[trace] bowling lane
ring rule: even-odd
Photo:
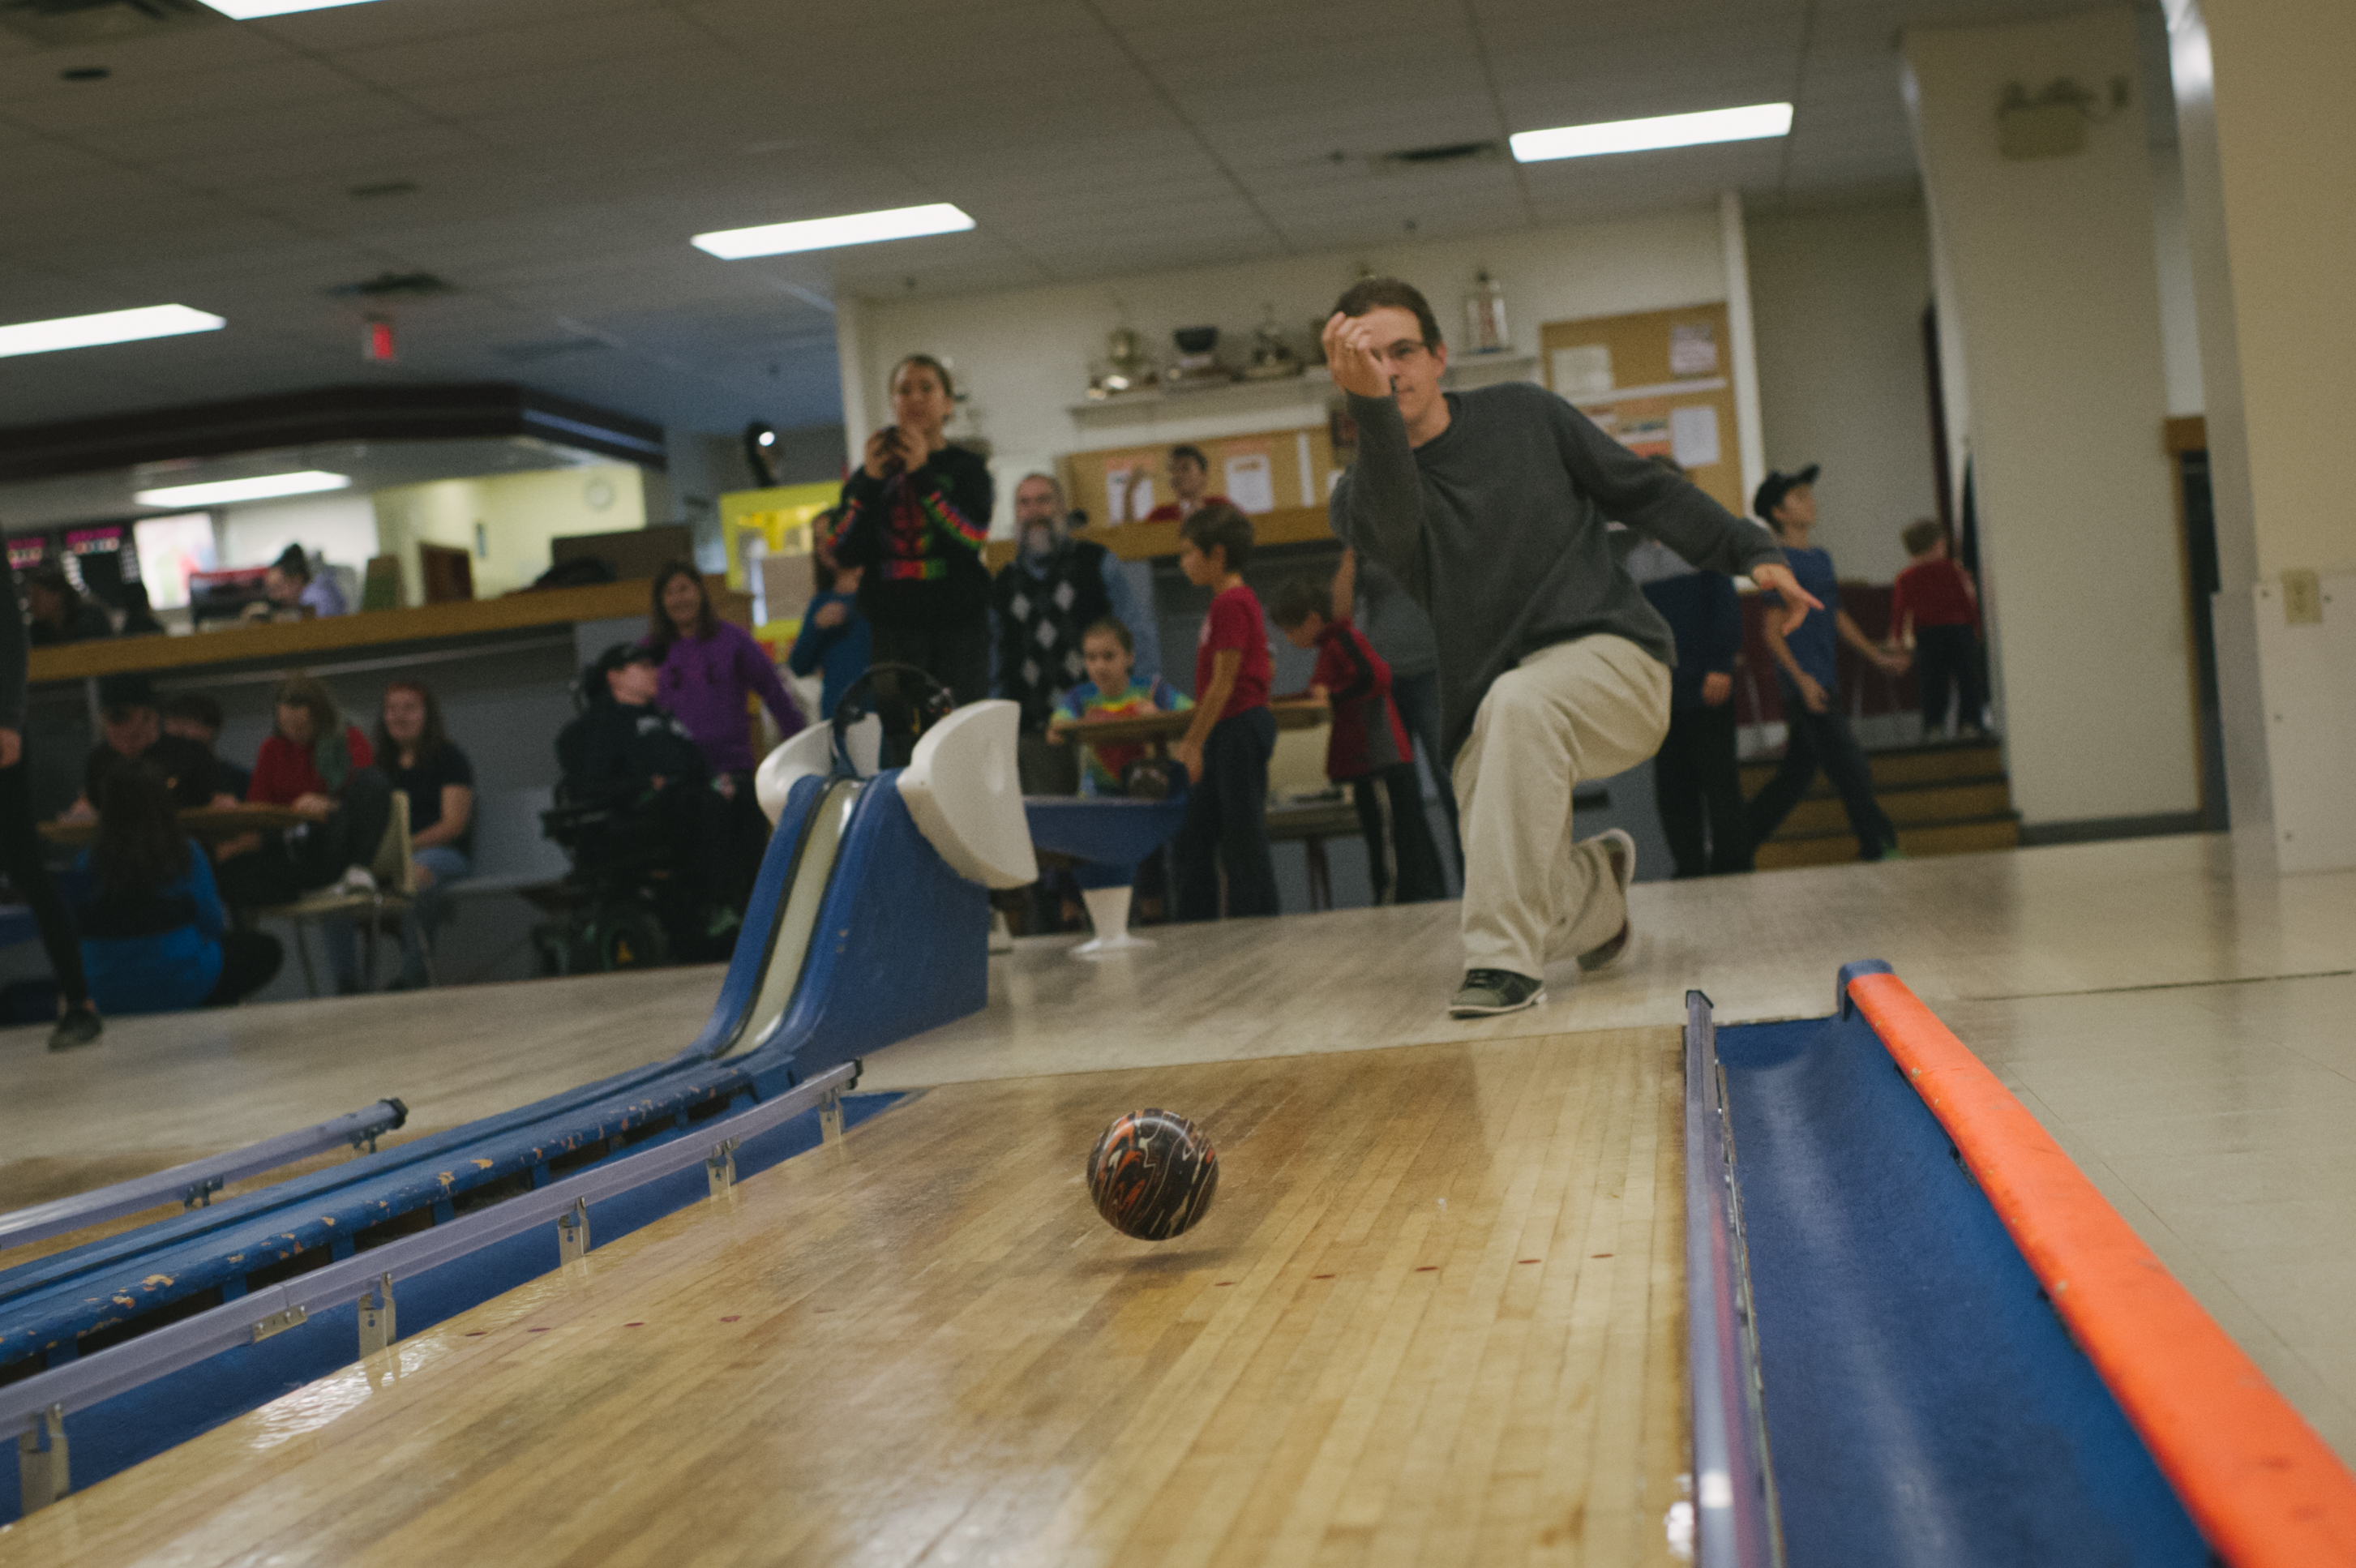
[[[702,967],[108,1020],[101,1043],[69,1053],[48,1053],[45,1027],[0,1031],[0,1211],[16,1208],[132,1177],[294,1130],[396,1095],[412,1109],[403,1139],[463,1124],[669,1055],[691,1040],[711,1008],[722,971]],[[37,1250],[0,1251],[0,1267],[19,1264]],[[348,1156],[340,1154],[271,1175],[270,1181]],[[117,1230],[156,1217],[150,1213],[114,1223]]]
[[[1679,1036],[1657,1028],[958,1084],[928,1090],[819,1149],[201,1437],[0,1533],[11,1563],[690,1563],[1309,1562],[1663,1563],[1685,1444]],[[1084,1157],[1111,1117],[1150,1104],[1193,1116],[1222,1155],[1217,1201],[1193,1232],[1161,1245],[1128,1240],[1098,1220],[1084,1191]]]
[[[1864,956],[1889,960],[1924,1000],[2005,997],[2341,972],[2356,965],[2356,874],[2237,880],[2227,838],[2193,835],[1638,885],[1630,895],[1636,933],[1626,959],[1586,980],[1568,961],[1551,968],[1546,1005],[1491,1020],[1450,1020],[1444,1004],[1462,975],[1457,905],[1427,904],[1151,930],[1156,946],[1096,965],[1068,959],[1075,938],[1025,940],[1012,956],[995,960],[987,1011],[878,1051],[868,1060],[870,1087],[898,1089],[981,1078],[1657,1025],[1682,1020],[1687,988],[1706,989],[1725,1022],[1823,1015],[1838,965]]]

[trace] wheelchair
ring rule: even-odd
[[[586,703],[560,734],[556,746],[562,776],[551,808],[541,814],[544,835],[567,852],[573,871],[555,892],[559,913],[532,929],[532,941],[543,975],[594,973],[726,958],[733,944],[734,929],[715,937],[709,929],[712,912],[697,899],[677,857],[678,828],[645,801],[604,800],[583,785]]]

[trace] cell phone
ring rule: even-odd
[[[905,463],[897,447],[898,432],[895,424],[884,426],[880,433],[884,441],[886,454],[885,473],[887,477],[905,470]]]

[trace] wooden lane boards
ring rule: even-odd
[[[922,1094],[826,1147],[747,1180],[726,1200],[685,1210],[0,1533],[11,1563],[922,1563],[981,1562],[1666,1563],[1663,1520],[1685,1462],[1678,1036],[1668,1028],[963,1084]],[[1196,1230],[1160,1246],[1122,1239],[1094,1217],[1081,1176],[1087,1149],[1111,1117],[1155,1103],[1194,1117],[1221,1151],[1222,1191]]]

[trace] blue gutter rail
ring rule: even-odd
[[[0,1250],[24,1245],[179,1199],[185,1208],[207,1208],[227,1183],[278,1167],[344,1144],[373,1154],[379,1136],[405,1125],[408,1109],[399,1099],[384,1099],[363,1110],[207,1158],[0,1216]]]
[[[827,1137],[840,1137],[839,1097],[857,1082],[857,1064],[845,1064],[755,1108],[707,1124],[703,1138],[679,1141],[602,1165],[489,1209],[226,1303],[80,1361],[0,1388],[0,1431],[20,1431],[20,1494],[26,1512],[53,1501],[71,1485],[65,1419],[241,1345],[254,1344],[307,1326],[328,1306],[356,1305],[360,1359],[385,1350],[398,1339],[396,1283],[476,1254],[540,1226],[555,1224],[561,1257],[571,1262],[591,1248],[589,1208],[698,1165],[703,1165],[712,1197],[720,1197],[734,1181],[734,1155],[743,1143],[813,1110],[835,1118]]]
[[[1716,1029],[1728,1129],[1739,1139],[1740,1231],[1747,1254],[1779,1527],[1794,1563],[1951,1568],[2013,1563],[2211,1568],[2211,1558],[2184,1507],[2094,1365],[2072,1340],[2020,1251],[1933,1114],[1860,1010],[1844,1006],[1844,1015]]]
[[[807,779],[795,786],[764,862],[754,903],[711,1016],[694,1044],[669,1058],[471,1124],[0,1273],[0,1387],[46,1373],[203,1313],[539,1190],[624,1151],[692,1136],[739,1101],[763,1101],[883,1045],[980,1008],[987,999],[987,894],[949,870],[917,831],[889,773],[871,781]],[[255,1387],[259,1373],[196,1391],[172,1409],[208,1412],[197,1430],[274,1397],[282,1386]],[[805,954],[774,953],[786,905],[798,881],[824,870],[823,892]],[[795,962],[798,975],[781,1018],[749,1049],[738,1049],[771,962]],[[819,811],[845,810],[845,826],[830,865],[803,863]],[[454,1312],[531,1275],[487,1279],[479,1294],[444,1299],[440,1309]],[[213,1375],[201,1366],[181,1375],[200,1381]]]

